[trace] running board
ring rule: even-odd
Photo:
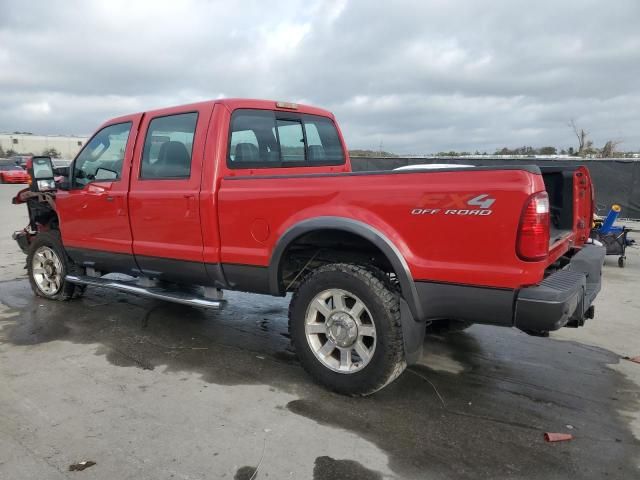
[[[131,282],[125,282],[81,275],[66,275],[65,280],[71,283],[90,286],[109,288],[141,296],[158,299],[191,306],[217,309],[221,307],[223,301],[209,299],[193,293],[176,290],[170,290],[159,287],[143,287],[136,285]]]

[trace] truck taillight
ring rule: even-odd
[[[550,209],[548,196],[546,192],[539,192],[530,197],[523,211],[520,221],[518,233],[516,250],[517,254],[522,260],[531,261],[537,261],[545,259],[548,254],[550,233],[549,228]]]

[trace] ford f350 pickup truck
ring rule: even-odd
[[[516,328],[539,336],[564,326],[581,326],[593,313],[592,303],[600,288],[604,249],[588,244],[594,201],[589,171],[582,167],[541,168],[522,165],[352,173],[344,140],[330,111],[284,102],[225,99],[129,115],[109,120],[95,133],[75,159],[66,178],[53,189],[50,180],[39,181],[48,170],[46,159],[34,158],[32,186],[13,201],[29,203],[30,225],[13,236],[27,255],[28,276],[35,294],[53,300],[67,300],[79,295],[86,286],[98,286],[203,307],[220,307],[224,288],[277,296],[293,292],[289,312],[290,335],[301,364],[318,382],[343,394],[366,395],[383,388],[420,357],[426,326],[483,323]]]

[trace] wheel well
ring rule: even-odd
[[[59,230],[59,219],[56,211],[50,203],[34,199],[28,201],[29,214],[31,227],[34,231],[42,229],[47,230]]]
[[[295,290],[306,272],[327,264],[342,262],[373,266],[383,272],[393,283],[397,285],[397,276],[391,263],[385,254],[374,243],[358,234],[338,229],[325,228],[311,231],[303,234],[294,239],[286,248],[282,254],[278,272],[278,277],[281,291],[285,292]]]

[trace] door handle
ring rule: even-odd
[[[193,194],[185,194],[183,195],[186,201],[186,205],[185,218],[189,218],[193,216],[192,214],[193,206],[195,195]]]
[[[121,216],[126,216],[125,200],[123,196],[111,195],[105,195],[105,200],[110,203],[116,203],[116,215]]]

